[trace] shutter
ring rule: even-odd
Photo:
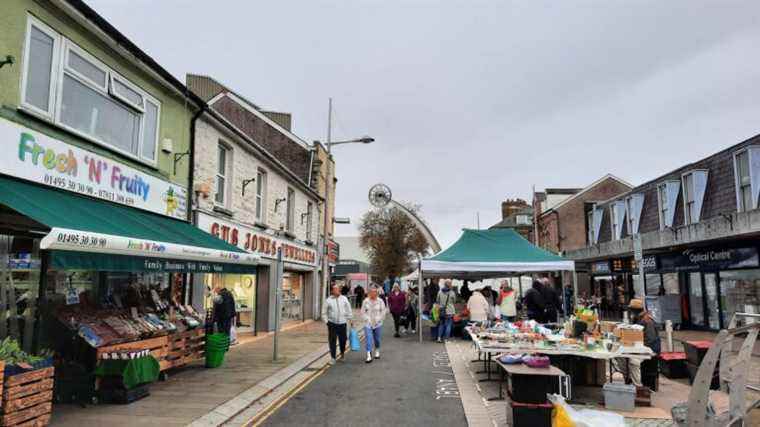
[[[640,219],[643,207],[644,199],[644,194],[635,194],[631,196],[631,201],[630,206],[631,210],[628,214],[633,229],[628,231],[632,235],[638,234],[639,232]]]
[[[752,195],[752,199],[753,207],[744,209],[748,210],[757,208],[760,194],[760,146],[750,146],[748,149],[748,159],[750,179]]]
[[[618,240],[622,237],[623,222],[625,218],[625,206],[624,201],[617,201],[613,204],[614,208],[613,210],[615,217],[615,221],[617,225],[617,229],[615,230],[615,234],[614,239]]]
[[[701,211],[705,194],[706,187],[708,176],[708,170],[697,170],[692,172],[694,189],[693,187],[694,206],[695,210],[694,215],[694,222],[700,222]]]
[[[681,181],[669,181],[666,183],[667,209],[668,216],[665,220],[665,225],[668,227],[672,227],[674,222],[674,217],[676,205],[677,198],[681,187]]]
[[[593,219],[594,223],[594,243],[595,245],[598,241],[600,233],[602,221],[604,210],[601,208],[594,207]]]

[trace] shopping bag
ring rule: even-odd
[[[350,347],[351,351],[356,351],[356,352],[360,351],[360,341],[358,335],[358,334],[355,329],[351,328],[350,331],[349,335]]]

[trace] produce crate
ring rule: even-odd
[[[43,426],[49,424],[52,407],[54,376],[54,367],[48,367],[5,377],[3,382],[2,403],[2,416],[0,416],[0,426]]]

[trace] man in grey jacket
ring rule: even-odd
[[[328,328],[328,340],[331,356],[330,364],[334,364],[336,360],[336,341],[338,341],[340,346],[341,360],[345,359],[345,353],[347,337],[347,325],[353,316],[351,305],[347,297],[341,294],[340,286],[334,285],[331,289],[331,294],[326,300],[323,308],[322,317]]]

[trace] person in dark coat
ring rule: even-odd
[[[546,306],[542,292],[543,285],[538,281],[533,281],[532,287],[526,293],[524,298],[527,311],[528,318],[537,322],[542,323],[544,322],[544,315]]]
[[[234,298],[232,294],[228,289],[221,287],[217,287],[215,290],[216,295],[214,299],[214,307],[213,318],[219,332],[223,333],[229,336],[231,329],[233,320],[236,315],[236,308]]]
[[[551,283],[548,278],[544,278],[542,283],[541,292],[545,304],[544,311],[544,323],[556,323],[558,319],[558,311],[561,310],[561,301],[558,294]]]
[[[362,285],[357,285],[354,290],[355,297],[356,303],[356,308],[361,308],[362,303],[365,295],[364,288]]]
[[[473,293],[469,288],[469,282],[465,282],[460,289],[460,295],[464,301],[469,301],[470,296],[471,297]]]

